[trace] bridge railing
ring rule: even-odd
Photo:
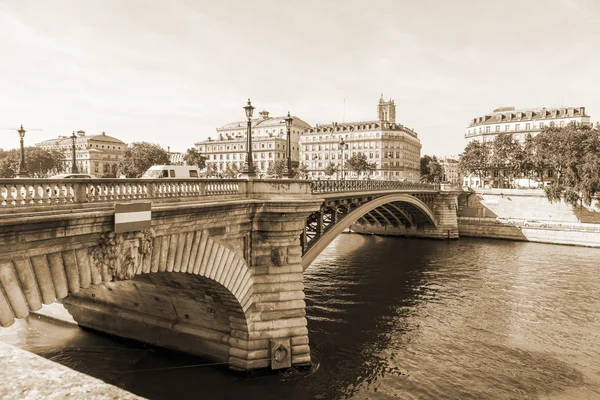
[[[408,190],[412,189],[421,190],[435,190],[440,188],[435,185],[416,182],[394,181],[368,180],[316,180],[311,182],[311,190],[313,194],[328,193],[353,192],[385,190]]]
[[[45,207],[68,204],[98,203],[116,201],[147,200],[182,198],[194,198],[206,196],[233,195],[246,195],[247,187],[245,180],[238,180],[218,179],[213,180],[203,179],[50,179],[0,179],[0,208],[27,207]]]

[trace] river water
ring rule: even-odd
[[[340,398],[381,399],[600,399],[600,249],[595,249],[493,240],[463,239],[456,241],[436,241],[343,234],[308,269],[305,279],[310,341],[315,366],[312,370],[270,374],[239,375],[217,366],[200,366],[205,360],[79,329],[75,327],[32,318],[0,331],[0,339],[111,383],[142,396],[154,399],[204,398],[259,399],[336,399]]]

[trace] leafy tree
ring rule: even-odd
[[[212,163],[210,163],[206,165],[206,170],[205,170],[203,175],[208,178],[213,177],[217,177],[218,175],[218,171],[216,165]]]
[[[510,183],[514,174],[516,173],[519,167],[519,161],[522,157],[521,153],[522,151],[520,144],[514,140],[512,134],[506,133],[502,133],[496,136],[492,144],[491,166],[497,170],[501,181],[496,183],[503,183],[505,177],[507,177]],[[498,184],[495,186],[504,186]]]
[[[436,156],[431,157],[425,154],[420,160],[421,180],[422,182],[437,183],[441,182],[443,178],[443,168],[436,157]]]
[[[240,172],[238,165],[234,163],[230,166],[229,164],[227,165],[226,170],[223,174],[224,179],[225,178],[229,178],[230,179],[237,178]]]
[[[25,160],[26,166],[29,176],[36,178],[44,178],[64,171],[65,163],[65,158],[64,154],[61,150],[55,149],[50,150],[35,146],[25,147]],[[15,177],[19,171],[20,161],[20,149],[13,149],[8,151],[3,151],[0,160],[0,177],[9,178]]]
[[[307,165],[303,163],[301,163],[297,169],[296,171],[295,178],[300,179],[306,179],[306,178],[308,174],[309,170]]]
[[[473,174],[478,177],[482,183],[486,173],[489,169],[490,163],[490,156],[489,145],[486,143],[482,143],[476,140],[475,140],[468,143],[459,159],[459,169],[466,174]]]
[[[377,165],[368,163],[366,155],[362,153],[354,153],[350,158],[345,161],[345,167],[349,170],[355,172],[358,176],[364,172],[369,172],[373,171]]]
[[[330,176],[334,175],[338,170],[337,166],[332,162],[331,162],[325,167],[324,171],[325,175]]]
[[[284,159],[280,159],[273,162],[271,162],[267,170],[267,175],[274,177],[280,178],[283,174],[284,171],[286,167],[286,160]]]
[[[140,177],[149,168],[154,165],[167,165],[169,162],[168,154],[163,148],[157,145],[146,142],[134,142],[124,151],[123,158],[118,165],[119,174],[121,174],[131,178]]]
[[[192,147],[192,148],[187,149],[185,154],[183,158],[186,164],[192,166],[197,166],[201,170],[206,167],[206,162],[207,158],[199,152],[196,148]]]

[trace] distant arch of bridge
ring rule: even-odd
[[[310,242],[302,258],[302,266],[305,271],[318,255],[340,234],[346,229],[362,218],[370,224],[393,224],[397,226],[402,225],[406,227],[413,226],[418,223],[425,224],[430,224],[433,228],[437,227],[437,221],[433,212],[425,202],[410,194],[399,193],[386,195],[369,200],[362,204],[349,207],[349,212],[339,218],[335,215],[331,217],[331,213],[340,214],[335,204],[329,208],[330,212],[326,227],[317,228],[315,235]],[[322,215],[313,215],[313,219],[322,218]],[[364,218],[369,215],[369,219]],[[322,221],[317,221],[318,225]]]

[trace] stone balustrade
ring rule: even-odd
[[[247,195],[247,181],[239,180],[175,179],[26,179],[0,179],[0,210],[18,207],[23,208],[43,207],[78,204],[139,200],[158,200],[178,198],[194,198],[207,196],[236,195]]]

